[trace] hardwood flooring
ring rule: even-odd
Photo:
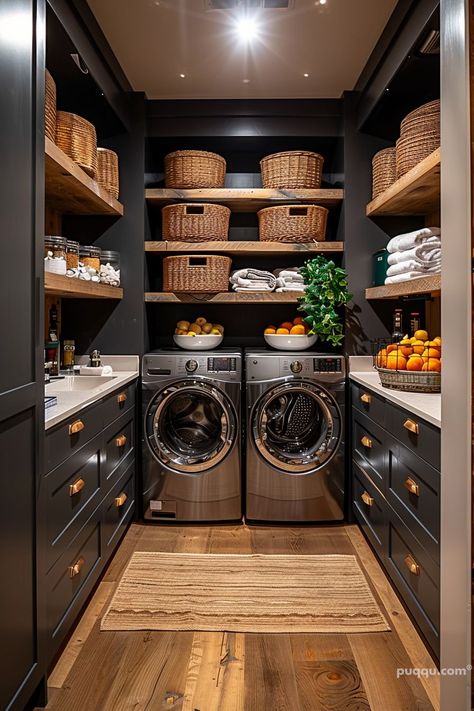
[[[284,527],[233,525],[192,526],[135,524],[129,529],[49,678],[50,700],[47,709],[54,711],[228,711],[439,711],[439,684],[436,676],[421,679],[411,675],[396,679],[396,668],[434,668],[434,664],[357,526],[317,527]],[[338,634],[254,634],[191,632],[99,632],[100,620],[131,554],[134,550],[151,551],[306,554],[351,553],[358,556],[377,599],[385,611],[392,627],[392,632],[348,635]]]

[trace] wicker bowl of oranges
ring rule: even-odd
[[[317,335],[308,335],[309,327],[304,321],[302,317],[296,317],[291,321],[282,322],[279,326],[270,325],[266,327],[263,334],[266,344],[278,350],[295,351],[300,351],[305,350],[314,345],[317,339]]]
[[[440,392],[441,388],[442,350],[442,341],[440,336],[430,339],[426,330],[417,330],[412,338],[406,336],[397,343],[377,343],[374,359],[374,366],[378,370],[381,382],[384,387],[411,392]]]

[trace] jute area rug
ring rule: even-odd
[[[372,593],[355,556],[351,555],[249,555],[134,552],[101,624],[101,630],[176,630],[281,633],[288,632],[315,633],[358,633],[386,631],[390,628]]]

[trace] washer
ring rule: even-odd
[[[242,373],[242,356],[240,352],[222,349],[216,352],[158,351],[144,356],[142,366],[142,400],[143,424],[142,447],[143,479],[143,516],[147,521],[213,521],[236,520],[242,518],[240,454],[241,447],[240,408]]]
[[[345,474],[344,451],[345,388],[345,362],[343,356],[301,352],[281,353],[251,350],[245,354],[247,412],[246,451],[246,518],[256,521],[306,522],[341,521],[344,517],[344,488]]]

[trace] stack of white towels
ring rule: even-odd
[[[398,235],[390,240],[386,248],[389,253],[388,262],[389,266],[386,275],[385,284],[390,284],[408,281],[415,278],[432,275],[441,272],[441,233],[439,228],[433,227],[427,227],[412,232]]]
[[[306,288],[299,267],[288,267],[281,269],[276,269],[273,273],[276,278],[276,292],[304,292]]]
[[[276,268],[273,273],[268,271],[251,268],[246,268],[234,271],[231,275],[229,280],[233,291],[240,292],[251,292],[260,291],[271,292],[276,290],[278,292],[304,292],[306,288],[299,267]]]

